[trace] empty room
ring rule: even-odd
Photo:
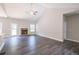
[[[78,55],[79,53],[79,3],[0,3],[0,55]]]

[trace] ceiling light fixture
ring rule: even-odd
[[[31,15],[35,15],[33,16],[37,15],[38,11],[34,9],[36,8],[32,7],[35,5],[32,3],[30,5],[30,11],[29,11]]]

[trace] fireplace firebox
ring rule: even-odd
[[[27,35],[28,33],[28,28],[21,28],[21,35]]]

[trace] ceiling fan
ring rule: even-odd
[[[36,16],[38,12],[35,8],[33,3],[30,4],[30,8],[28,12],[28,13],[33,16]],[[27,12],[27,11],[26,10],[26,12]]]

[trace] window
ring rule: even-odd
[[[2,33],[2,23],[0,21],[0,33]]]
[[[11,23],[11,35],[17,35],[17,24],[13,23],[12,25]]]
[[[35,24],[30,24],[30,32],[35,32]]]

